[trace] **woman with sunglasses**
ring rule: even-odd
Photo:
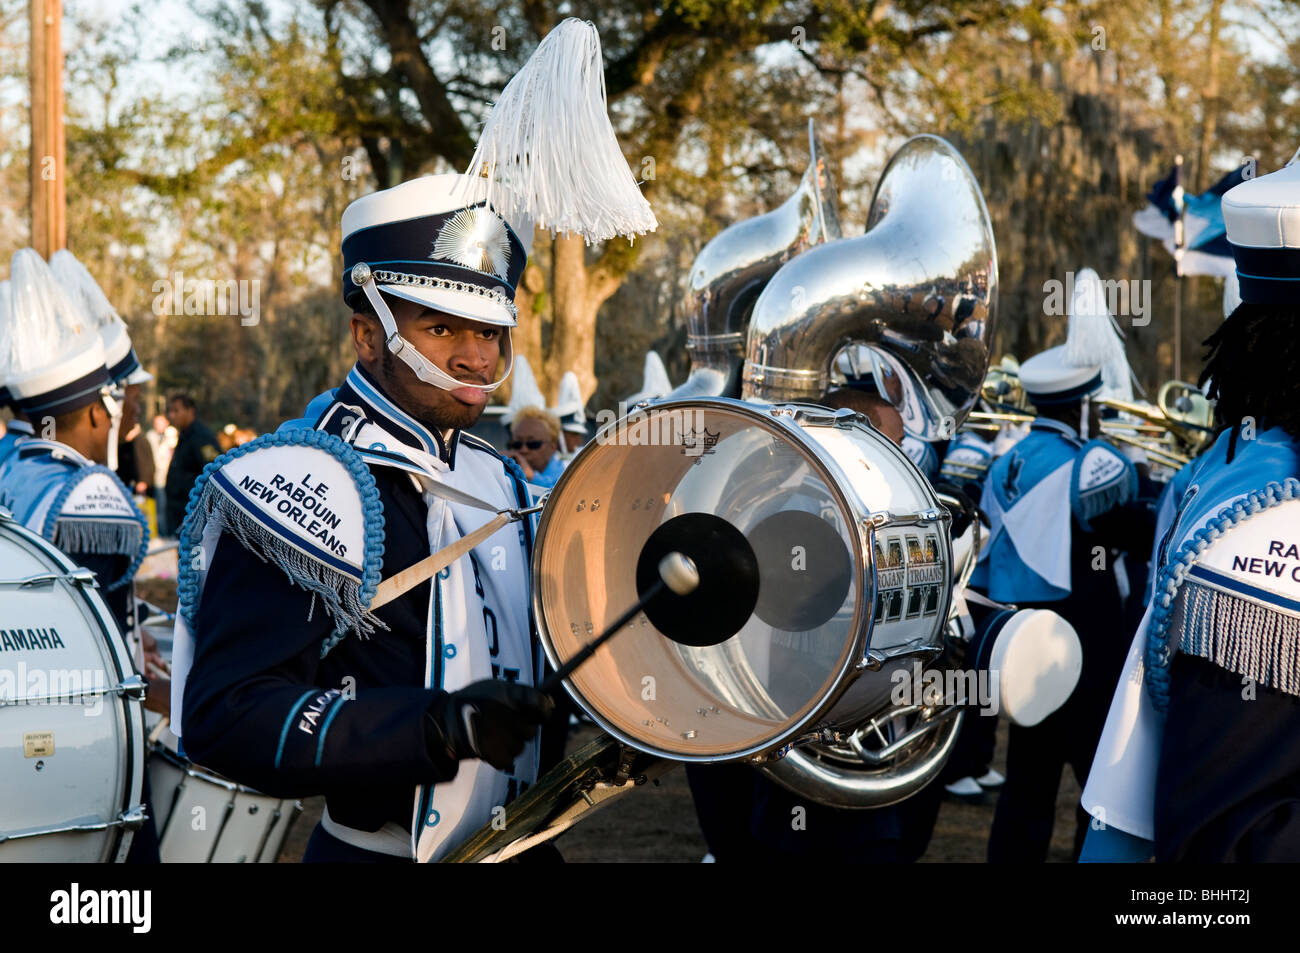
[[[547,410],[534,406],[526,406],[517,413],[511,424],[511,438],[507,445],[508,456],[519,464],[528,483],[536,487],[549,488],[553,486],[564,468],[564,463],[559,454],[560,426],[559,420]]]

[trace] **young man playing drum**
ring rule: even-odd
[[[543,111],[569,98],[535,91],[559,80],[541,71],[594,50],[594,77],[600,78],[599,45],[590,25],[570,20],[547,36],[554,58],[535,56],[502,95],[479,145],[485,174],[430,176],[363,197],[342,216],[344,287],[357,363],[320,413],[237,449],[211,464],[196,484],[180,536],[182,564],[173,723],[189,758],[277,797],[324,794],[327,809],[307,848],[306,861],[421,862],[440,859],[537,778],[537,731],[553,702],[535,688],[543,671],[529,616],[531,524],[502,525],[493,514],[519,517],[530,501],[519,467],[464,431],[478,420],[491,393],[511,370],[514,296],[538,217],[548,226],[608,239],[569,190],[582,181],[582,168],[569,168],[562,184],[535,181],[563,141],[545,140],[547,132],[565,125]],[[585,193],[617,213],[620,201],[649,216],[598,102],[603,130],[581,130],[583,143],[610,143],[628,174],[611,197],[608,181]],[[539,141],[492,143],[523,125],[508,115],[518,101],[530,102]],[[513,168],[510,193],[493,180],[496,153],[512,158],[531,154],[529,169]],[[433,578],[404,572],[432,555],[448,558]],[[626,235],[631,213],[601,219]],[[535,92],[512,97],[520,82]]]

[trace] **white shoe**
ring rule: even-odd
[[[987,773],[976,780],[978,785],[986,789],[995,789],[1003,786],[1006,780],[1004,776],[994,769],[990,768]]]
[[[715,857],[711,853],[706,853],[700,862],[703,863],[715,863],[716,861]]]
[[[960,799],[981,799],[983,795],[983,789],[973,777],[966,777],[945,786],[945,790],[951,795]]]

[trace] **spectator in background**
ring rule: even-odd
[[[118,462],[117,473],[134,495],[147,497],[154,496],[155,476],[155,461],[151,446],[144,436],[140,422],[140,396],[141,384],[128,382],[125,387],[117,458]]]
[[[167,406],[167,417],[178,433],[177,443],[168,467],[165,485],[166,517],[164,535],[175,536],[183,520],[190,490],[205,466],[220,454],[217,439],[210,429],[197,419],[196,404],[190,395],[182,392],[170,396]]]
[[[559,455],[560,427],[559,420],[547,410],[534,406],[525,406],[517,411],[511,423],[511,438],[507,446],[508,457],[516,461],[524,471],[525,480],[534,486],[548,488],[554,485],[565,465]]]
[[[176,434],[174,428],[169,427],[167,419],[164,415],[158,414],[153,419],[151,429],[144,434],[153,455],[153,476],[156,526],[158,530],[158,535],[165,535],[162,531],[165,526],[165,497],[164,488],[169,464],[175,444]]]

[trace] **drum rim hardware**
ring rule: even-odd
[[[76,567],[72,570],[64,573],[38,573],[27,577],[16,579],[0,579],[0,588],[7,588],[26,589],[51,585],[58,581],[62,581],[84,587],[98,588],[98,583],[94,573],[90,570],[83,567]]]
[[[0,708],[44,703],[69,702],[80,699],[114,695],[131,700],[143,702],[147,694],[148,684],[142,676],[133,673],[113,687],[94,688],[72,692],[50,694],[41,696],[25,696],[21,698],[7,699],[0,696]]]
[[[107,821],[91,816],[68,821],[59,826],[45,826],[12,832],[0,831],[0,845],[12,841],[41,836],[71,833],[83,833],[94,832],[116,828],[133,831],[138,830],[149,817],[144,804],[140,803],[121,812],[113,820]]]

